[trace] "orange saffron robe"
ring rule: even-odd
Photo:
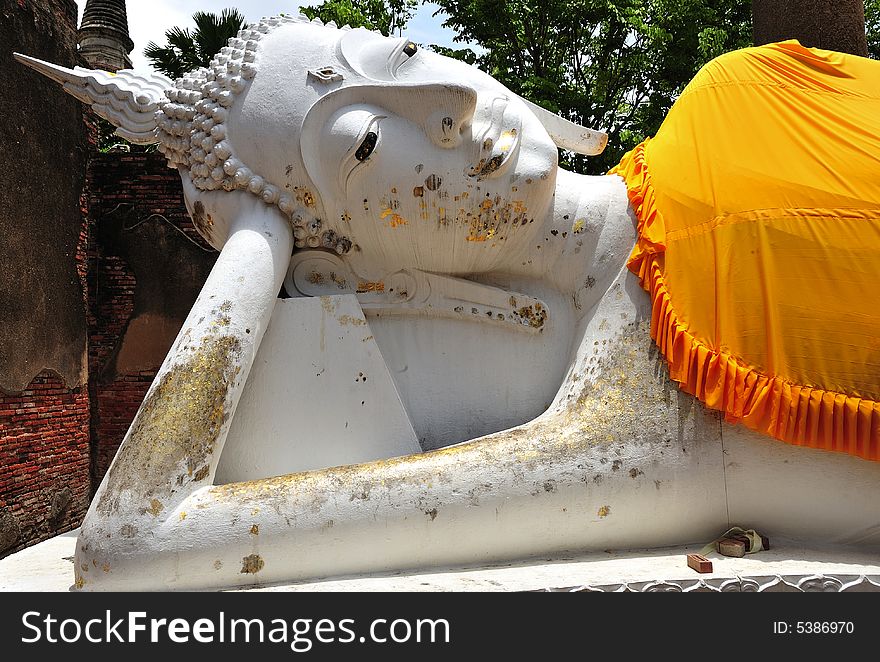
[[[880,460],[880,62],[840,53],[802,47],[796,40],[731,52],[708,63],[685,89],[655,137],[637,146],[611,172],[623,176],[638,220],[638,241],[627,264],[652,297],[652,336],[666,358],[672,379],[712,408],[724,412],[727,419],[792,444],[847,453],[871,460]]]

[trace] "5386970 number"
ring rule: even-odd
[[[798,621],[794,622],[778,621],[773,622],[773,634],[853,634],[855,630],[853,621]]]

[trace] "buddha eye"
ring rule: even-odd
[[[355,153],[355,158],[359,161],[364,161],[371,155],[375,148],[378,141],[378,135],[374,132],[370,131],[366,135]]]
[[[403,53],[410,57],[414,56],[418,49],[417,45],[413,42],[409,42],[403,49]]]

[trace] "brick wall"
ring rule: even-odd
[[[90,444],[89,433],[89,399],[85,388],[69,389],[57,375],[45,370],[33,380],[24,391],[16,395],[0,396],[0,494],[0,546],[9,553],[78,526],[85,513],[90,496],[89,467]]]
[[[76,49],[76,4],[71,0],[0,0],[0,116],[0,164],[0,254],[4,268],[0,280],[0,519],[0,557],[79,525],[90,499],[89,399],[87,393],[85,295],[87,230],[82,213],[88,199],[82,195],[87,156],[90,151],[88,128],[84,129],[81,104],[64,93],[58,86],[12,60],[12,52],[18,51],[67,66],[78,64]]]
[[[217,257],[199,238],[184,208],[179,177],[157,153],[97,154],[95,118],[56,85],[12,60],[13,50],[66,66],[81,65],[76,51],[76,6],[73,0],[0,0],[0,85],[6,92],[0,99],[0,163],[0,252],[4,267],[0,282],[0,463],[0,557],[78,526],[96,489],[166,353]]]
[[[52,370],[43,370],[20,392],[7,393],[0,388],[0,557],[77,527],[85,514],[93,491],[90,477],[92,459],[89,394],[86,386],[68,387],[64,379]],[[75,263],[83,305],[87,304],[88,241],[89,235],[88,210],[90,202],[88,191],[85,187],[80,196],[80,225],[75,254]],[[97,145],[97,128],[92,113],[84,113],[83,118],[86,136],[91,149]]]
[[[90,388],[93,414],[91,424],[93,473],[95,489],[106,471],[127,429],[155,374],[155,370],[144,371],[145,375],[106,376],[107,366],[122,338],[133,311],[136,279],[122,259],[114,255],[98,255],[98,247],[92,245],[90,279],[96,285],[89,288],[90,301],[88,319],[90,332],[89,343]]]
[[[186,211],[178,172],[168,169],[160,153],[97,154],[91,161],[88,175],[90,232],[88,269],[89,385],[91,400],[92,474],[95,488],[104,475],[154,377],[218,255],[198,236]]]
[[[161,155],[153,153],[92,153],[80,202],[81,222],[75,256],[88,329],[88,386],[69,388],[57,373],[43,370],[22,392],[0,392],[0,555],[5,555],[80,525],[88,503],[114,456],[165,355],[218,255],[198,236],[184,206],[178,173],[167,168]],[[93,148],[96,141],[94,118],[86,113],[86,130]]]

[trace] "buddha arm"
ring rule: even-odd
[[[130,555],[152,529],[166,525],[183,501],[200,488],[211,485],[234,411],[273,309],[292,249],[292,234],[283,216],[257,199],[240,196],[221,254],[135,417],[115,459],[98,490],[84,522],[77,550],[77,583],[87,582],[98,566],[96,555],[107,558]]]

